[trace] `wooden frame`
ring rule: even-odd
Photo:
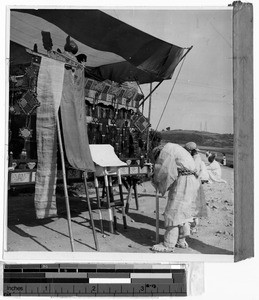
[[[253,139],[253,46],[253,8],[251,3],[233,2],[233,78],[234,122],[234,159],[235,163],[234,184],[235,190],[234,195],[235,199],[234,210],[234,260],[238,261],[254,256],[254,178]]]

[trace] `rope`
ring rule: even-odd
[[[182,61],[181,65],[179,69],[173,85],[172,87],[169,95],[163,110],[162,112],[156,128],[155,131],[156,132],[160,123],[166,108],[172,93],[175,85],[178,78],[184,62],[186,55],[185,55]],[[155,134],[154,134],[151,141],[150,142],[151,145],[155,137]]]
[[[175,79],[174,83],[172,87],[169,95],[163,110],[160,117],[159,121],[155,130],[156,132],[160,123],[166,108],[169,101],[174,88],[177,80],[179,76],[181,70],[185,59],[185,56],[184,59],[183,58],[182,63],[178,71],[178,73]]]

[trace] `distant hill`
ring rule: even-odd
[[[223,134],[206,132],[202,131],[186,130],[170,130],[166,131],[160,131],[163,143],[164,142],[171,142],[180,144],[184,144],[191,141],[195,142],[198,146],[200,148],[208,148],[212,147],[219,148],[233,148],[233,141],[234,137],[233,134]]]
[[[176,143],[182,145],[186,144],[186,143],[191,141],[195,142],[200,150],[204,153],[208,151],[215,153],[217,156],[216,160],[222,163],[223,153],[224,153],[226,157],[227,161],[227,167],[233,167],[234,163],[234,158],[233,154],[234,150],[233,144],[234,140],[234,134],[223,134],[191,130],[183,130],[177,129],[179,130],[169,130],[160,132],[161,136],[161,143],[165,143],[169,142]]]

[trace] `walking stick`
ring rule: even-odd
[[[59,116],[57,116],[57,128],[58,136],[60,151],[62,167],[63,182],[64,188],[65,199],[67,215],[68,227],[70,239],[70,241],[72,252],[74,252],[74,241],[72,232],[71,219],[70,209],[68,193],[66,177],[65,165],[64,156],[63,146],[62,141],[60,125]]]
[[[159,196],[157,188],[156,191],[156,244],[159,244]]]
[[[99,246],[96,234],[94,222],[92,214],[91,206],[89,196],[87,184],[87,174],[85,170],[83,173],[84,178],[84,182],[85,186],[86,196],[88,207],[90,220],[92,228],[96,250],[99,251]]]

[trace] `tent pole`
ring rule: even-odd
[[[72,231],[71,220],[70,209],[68,193],[66,177],[65,165],[64,156],[63,146],[62,141],[60,125],[59,117],[57,114],[57,124],[58,138],[59,142],[61,159],[62,165],[62,170],[64,189],[65,199],[67,215],[68,227],[70,239],[70,241],[72,252],[74,252],[74,241]]]
[[[86,198],[88,206],[89,215],[92,229],[94,238],[95,246],[96,246],[96,250],[99,251],[99,246],[96,234],[94,222],[91,208],[91,204],[90,202],[88,190],[87,183],[87,176],[88,176],[86,171],[83,172],[85,188],[86,194]]]
[[[151,91],[152,93],[152,83],[150,83],[150,90],[149,103],[148,118],[149,123],[152,123],[150,122],[151,118],[151,107],[152,95]],[[150,145],[149,146],[150,138],[150,131],[148,126],[147,139],[147,153],[149,153]]]
[[[157,188],[156,191],[156,244],[159,244],[159,196]]]
[[[145,104],[144,103],[150,96],[159,86],[163,81],[163,80],[159,82],[155,87],[148,95],[149,96],[146,96],[138,106],[138,109],[141,105]]]

